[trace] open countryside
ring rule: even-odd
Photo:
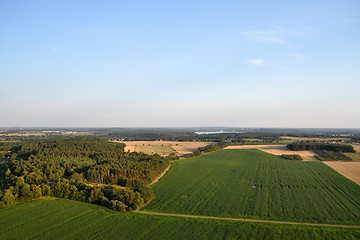
[[[360,224],[360,186],[349,180],[321,162],[296,161],[288,160],[257,150],[221,150],[195,158],[174,162],[173,166],[163,178],[153,187],[156,197],[144,210],[148,211],[228,217],[266,219],[303,222]]]
[[[324,161],[324,163],[331,167],[338,172],[356,183],[360,185],[360,145],[352,145],[356,151],[355,153],[344,153],[345,155],[350,157],[354,162],[329,161]],[[269,153],[276,155],[290,154],[294,154],[294,151],[289,150],[285,145],[244,145],[240,146],[229,146],[224,149],[257,149]],[[295,153],[301,156],[304,161],[320,161],[315,157],[316,153],[312,151],[296,151]]]
[[[0,167],[0,240],[76,240],[80,239],[131,240],[360,240],[360,0],[305,1],[301,0],[216,1],[194,0],[173,1],[65,0],[0,1]]]
[[[187,141],[180,142],[176,141],[113,141],[116,142],[125,143],[125,151],[136,152],[143,152],[149,154],[168,155],[175,152],[179,156],[183,156],[186,154],[192,153],[200,147],[202,147],[216,143],[210,142]]]
[[[80,239],[160,239],[300,239],[358,239],[360,234],[360,186],[340,174],[319,160],[311,161],[305,158],[313,155],[315,151],[291,151],[283,145],[230,145],[231,141],[205,141],[206,145],[181,158],[172,154],[168,156],[150,155],[126,150],[126,142],[114,143],[107,139],[90,137],[77,137],[53,138],[19,142],[8,141],[0,143],[0,153],[2,157],[0,164],[2,204],[5,208],[0,210],[0,239],[23,238],[47,239],[51,238]],[[281,154],[301,154],[305,161],[285,159]],[[342,144],[329,147],[352,150],[349,146]],[[164,147],[159,140],[153,146]],[[22,203],[43,195],[39,199],[26,203]],[[83,203],[53,197],[66,198],[87,203]],[[204,136],[206,140],[212,140],[213,136]],[[141,141],[144,147],[150,141]],[[5,189],[12,181],[15,185]],[[180,141],[170,141],[173,143],[181,145]],[[49,162],[53,164],[53,169],[48,167]],[[128,211],[123,214],[115,211]],[[269,137],[266,133],[265,137],[267,142]]]
[[[286,149],[286,145],[243,145],[239,146],[229,146],[224,149],[257,149],[271,154],[278,155],[289,154],[293,154],[295,153],[287,148]],[[317,154],[312,151],[296,151],[296,154],[300,155],[303,159],[313,161],[317,161],[317,160],[314,156]]]

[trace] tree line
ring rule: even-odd
[[[195,152],[187,154],[184,155],[185,158],[195,157],[201,155],[203,153],[211,152],[219,150],[227,146],[228,146],[228,142],[224,141],[221,141],[216,144],[212,145],[207,145],[203,147],[199,147]]]
[[[289,160],[293,160],[300,161],[304,159],[300,156],[301,155],[296,154],[282,154],[282,157]]]
[[[286,147],[291,150],[294,151],[314,150],[323,150],[339,152],[355,152],[353,146],[344,144],[321,143],[317,142],[312,142],[298,141],[300,142],[295,142],[287,145]]]

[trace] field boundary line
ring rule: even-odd
[[[277,224],[292,225],[312,226],[319,227],[326,227],[345,228],[353,228],[360,229],[360,225],[345,225],[337,224],[315,223],[302,222],[280,221],[274,220],[252,219],[242,218],[220,217],[210,216],[200,215],[196,215],[180,214],[172,213],[152,212],[136,210],[131,212],[142,214],[154,215],[163,216],[171,216],[175,217],[192,218],[205,219],[222,220],[233,221],[248,222],[269,223]]]
[[[172,164],[172,161],[170,161],[170,163],[163,172],[158,175],[149,185],[150,186],[151,186],[159,181],[166,173],[170,168]]]

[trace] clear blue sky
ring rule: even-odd
[[[107,127],[180,127],[203,126],[260,127],[331,127],[360,128],[360,1],[301,1],[113,1],[82,1],[0,0],[0,126]]]

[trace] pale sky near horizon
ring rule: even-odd
[[[355,0],[331,1],[195,1],[72,1],[20,0],[10,1],[0,0],[0,127],[190,127],[194,126],[271,127],[360,128],[360,1]]]

